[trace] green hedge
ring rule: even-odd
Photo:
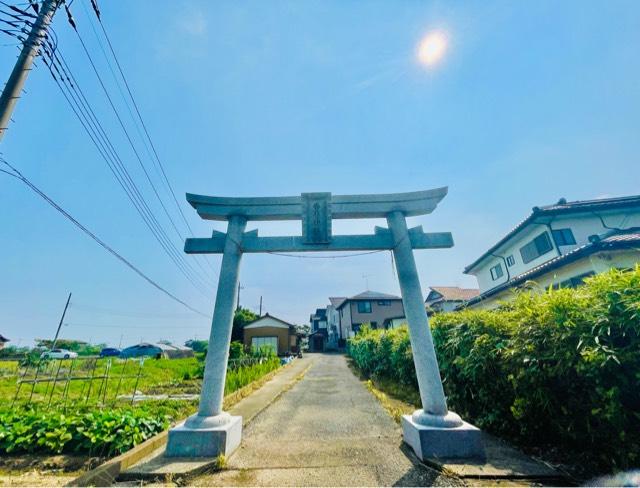
[[[465,311],[436,315],[430,320],[449,407],[468,420],[489,431],[519,441],[522,445],[560,448],[588,458],[604,469],[637,467],[640,462],[640,268],[625,272],[613,270],[588,279],[585,285],[575,289],[550,290],[542,294],[519,293],[514,301],[495,311]],[[387,379],[412,388],[417,388],[407,329],[386,331],[366,329],[349,342],[349,352],[358,368],[367,375]]]

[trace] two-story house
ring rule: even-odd
[[[397,320],[404,317],[404,310],[401,298],[397,296],[373,291],[366,291],[355,296],[343,299],[343,301],[337,305],[336,310],[338,311],[340,320],[340,335],[343,339],[347,339],[355,334],[363,324],[368,324],[373,328],[387,328]]]
[[[502,301],[510,299],[513,295],[512,290],[525,284],[543,289],[553,286],[577,286],[588,276],[613,268],[625,269],[634,267],[640,260],[640,196],[568,202],[561,198],[556,204],[533,208],[531,214],[466,268],[463,272],[476,276],[481,294],[465,302],[466,306],[476,308],[494,308]]]
[[[318,308],[314,313],[310,315],[310,324],[311,330],[308,338],[310,351],[315,352],[320,351],[324,351],[327,344],[328,334],[327,308]]]

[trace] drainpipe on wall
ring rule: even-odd
[[[509,268],[507,264],[506,259],[504,256],[494,254],[490,254],[491,256],[502,259],[505,269],[507,277],[505,283],[509,282],[511,278]],[[495,285],[498,286],[500,285]]]

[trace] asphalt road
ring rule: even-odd
[[[189,485],[212,486],[427,486],[445,486],[464,485],[460,480],[446,476],[419,463],[410,450],[402,443],[401,430],[376,399],[350,370],[344,356],[329,354],[313,355],[313,364],[302,380],[297,383],[256,417],[244,431],[242,445],[230,459],[226,471],[194,478]]]

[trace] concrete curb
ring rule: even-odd
[[[66,485],[70,487],[85,486],[111,486],[121,474],[166,445],[168,436],[168,429],[167,429],[126,452],[83,474]],[[288,371],[296,361],[273,371],[235,392],[225,397],[224,402],[225,411],[249,396],[257,392],[268,382],[274,378]],[[266,408],[305,374],[314,363],[310,363],[305,369],[294,378],[292,382],[288,382],[282,386],[275,396],[270,397],[259,408],[254,410],[243,419],[243,425],[247,425],[252,419]],[[210,463],[205,467],[208,468]]]

